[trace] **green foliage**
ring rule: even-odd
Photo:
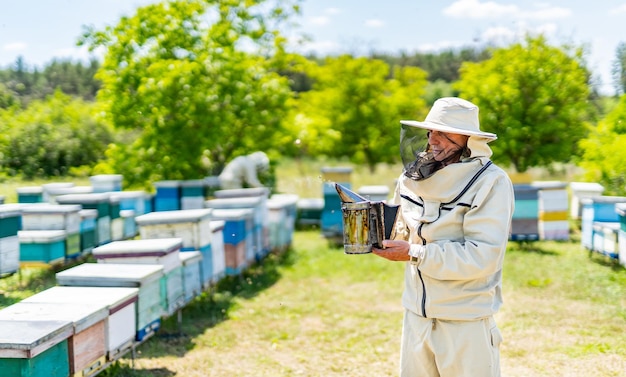
[[[398,148],[399,129],[398,124],[400,119],[419,116],[425,105],[421,98],[426,84],[426,73],[417,67],[397,67],[391,72],[389,66],[381,60],[344,56],[328,58],[323,65],[312,64],[308,66],[308,73],[314,79],[313,90],[300,94],[297,109],[292,115],[291,132],[296,138],[296,143],[304,155],[324,155],[337,158],[348,156],[353,163],[365,163],[372,169],[378,162],[394,162],[399,155]]]
[[[449,83],[456,82],[459,78],[459,69],[464,62],[480,62],[490,58],[491,51],[486,48],[462,47],[463,48],[446,49],[436,52],[417,52],[410,55],[402,51],[399,55],[376,54],[372,57],[385,61],[393,67],[397,65],[418,67],[427,72],[429,81],[434,82],[441,81]]]
[[[0,83],[0,109],[6,109],[10,107],[18,105],[18,100],[15,94],[15,93],[10,90],[4,85]]]
[[[94,105],[70,97],[58,91],[44,101],[39,100],[32,102],[26,110],[14,108],[0,112],[0,128],[2,135],[0,142],[0,165],[10,175],[21,175],[26,178],[45,177],[66,175],[72,167],[91,166],[101,159],[107,144],[113,140],[112,132],[105,124],[94,116]]]
[[[98,95],[107,116],[117,128],[137,131],[135,140],[127,145],[115,145],[107,152],[109,168],[125,176],[127,187],[164,179],[190,179],[205,176],[209,164],[211,173],[216,175],[231,158],[257,150],[274,149],[275,136],[281,132],[281,125],[291,93],[287,78],[276,73],[287,61],[282,48],[285,41],[276,30],[268,26],[275,21],[277,26],[290,15],[286,2],[278,2],[282,7],[272,8],[270,1],[196,1],[165,2],[139,8],[134,16],[122,19],[115,27],[108,27],[103,31],[87,30],[81,42],[93,48],[104,46],[108,51],[97,77],[104,83]]]
[[[87,100],[93,100],[100,86],[94,75],[100,64],[97,60],[91,60],[88,65],[78,62],[54,59],[41,70],[31,67],[20,56],[11,67],[0,71],[0,87],[4,86],[24,108],[33,100],[42,100],[51,95],[58,89],[67,94]],[[0,89],[0,108],[6,108],[2,102],[2,89]]]
[[[509,47],[495,50],[492,58],[481,63],[464,63],[461,69],[461,80],[455,85],[461,96],[475,103],[480,109],[481,127],[486,131],[497,133],[499,139],[491,144],[494,154],[494,161],[507,165],[511,163],[518,172],[524,172],[531,167],[548,166],[553,162],[567,162],[579,153],[576,143],[586,135],[585,121],[589,120],[591,107],[588,101],[591,92],[587,83],[588,73],[582,62],[582,52],[579,48],[572,51],[566,47],[552,47],[547,44],[544,37],[527,37],[524,43],[514,44]]]
[[[587,180],[601,183],[605,188],[605,195],[626,195],[626,168],[625,164],[626,158],[626,115],[626,95],[622,95],[618,104],[596,127],[592,128],[588,138],[581,140],[580,145],[583,151],[583,155],[580,164],[585,170],[585,176]]]

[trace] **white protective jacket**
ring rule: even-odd
[[[263,185],[258,179],[257,174],[259,171],[266,170],[269,166],[269,160],[267,156],[264,152],[255,152],[251,154],[237,157],[228,163],[218,178],[222,189],[238,189],[243,188],[245,183],[249,187],[262,187]]]
[[[401,174],[391,202],[402,205],[396,226],[396,238],[410,241],[410,254],[417,258],[414,262],[406,263],[405,276],[405,289],[401,300],[405,308],[423,317],[452,320],[472,320],[490,316],[497,312],[502,302],[502,269],[505,251],[509,236],[514,205],[513,187],[508,175],[501,169],[490,162],[491,150],[484,139],[473,136],[467,141],[472,155],[459,163],[450,164],[424,180],[416,181]],[[468,188],[462,192],[479,171],[489,164]]]

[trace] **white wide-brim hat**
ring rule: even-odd
[[[451,133],[484,138],[490,141],[497,139],[497,135],[495,134],[481,131],[479,125],[478,107],[469,101],[460,98],[452,97],[445,97],[436,100],[428,114],[423,122],[412,120],[401,120],[400,123],[409,126],[417,127],[429,130],[433,130],[447,133]]]

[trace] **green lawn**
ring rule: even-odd
[[[403,287],[403,264],[390,262],[372,255],[345,255],[342,249],[329,245],[318,230],[296,231],[291,250],[279,256],[270,255],[262,265],[253,267],[240,277],[224,279],[217,287],[197,298],[183,310],[182,335],[174,318],[168,319],[159,333],[139,346],[134,359],[128,356],[100,375],[110,376],[397,376],[402,313],[400,298]],[[623,376],[626,369],[626,269],[600,255],[591,255],[580,246],[578,234],[574,233],[571,242],[552,242],[510,243],[505,262],[504,281],[504,305],[497,318],[505,339],[501,348],[503,376]],[[321,197],[322,178],[319,169],[326,163],[304,164],[292,161],[277,169],[279,191],[298,194],[302,197]],[[54,271],[23,269],[20,273],[0,280],[0,308],[9,305],[55,284]],[[393,185],[399,166],[380,166],[374,174],[360,167],[353,171],[353,187],[375,184]],[[9,193],[21,183],[13,182],[2,186]]]
[[[396,376],[402,315],[401,301],[403,264],[390,262],[371,255],[345,255],[341,248],[331,247],[320,235],[319,230],[296,232],[292,250],[280,256],[270,256],[263,265],[253,268],[240,278],[227,279],[212,293],[200,297],[183,311],[183,336],[177,337],[176,322],[170,319],[160,333],[140,346],[132,370],[130,357],[106,371],[106,376]],[[497,318],[505,339],[502,349],[503,376],[623,376],[626,369],[626,270],[601,256],[588,254],[575,242],[536,242],[528,244],[509,243],[504,272],[504,305]]]

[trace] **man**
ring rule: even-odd
[[[251,154],[237,157],[228,163],[218,178],[222,189],[235,189],[244,188],[244,186],[255,188],[264,186],[259,180],[257,174],[263,171],[268,170],[269,166],[269,160],[267,156],[264,152],[258,151]]]
[[[396,227],[396,239],[383,241],[383,249],[373,249],[374,254],[393,261],[406,261],[404,291],[401,304],[405,307],[401,349],[400,376],[500,376],[499,347],[502,339],[493,317],[501,305],[502,266],[514,208],[514,200],[512,183],[505,172],[490,161],[492,152],[487,144],[496,139],[496,134],[480,131],[477,106],[463,99],[450,97],[437,100],[424,121],[402,120],[400,147],[405,168],[398,181],[392,203],[401,205]]]

